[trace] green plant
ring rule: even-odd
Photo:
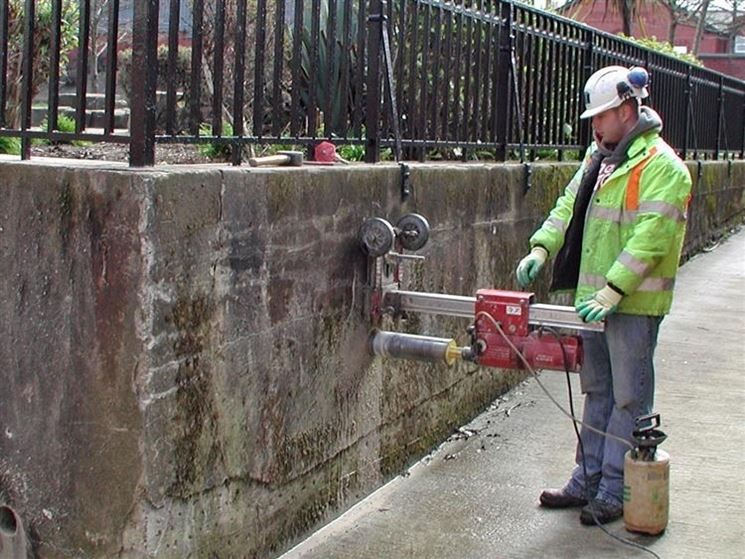
[[[641,46],[682,60],[696,66],[703,67],[703,62],[694,55],[690,53],[683,53],[675,51],[673,46],[668,41],[659,41],[655,36],[642,38],[637,38],[625,35],[620,32],[619,36],[625,39],[640,45]]]
[[[363,161],[365,153],[365,146],[356,144],[352,144],[350,145],[342,145],[337,149],[337,153],[344,159],[348,161]]]
[[[55,130],[64,133],[74,133],[76,130],[76,124],[74,118],[66,114],[59,112],[57,119],[57,126]],[[62,144],[70,143],[74,146],[83,147],[92,144],[88,141],[78,140],[72,140],[71,142],[61,141],[55,141],[44,139],[36,139],[32,141],[32,145],[39,145]],[[42,122],[40,126],[42,130],[49,131],[49,123],[46,117]]]
[[[558,156],[558,149],[543,148],[536,150],[536,156],[537,160],[557,160]]]
[[[14,137],[0,136],[0,153],[4,154],[17,155],[21,155],[21,142],[20,138]]]
[[[7,82],[7,94],[6,121],[11,128],[18,128],[20,124],[19,120],[21,103],[22,52],[24,37],[24,18],[25,8],[23,0],[8,0],[7,5],[8,11]],[[42,84],[49,80],[52,19],[52,0],[36,0],[35,5],[33,53],[32,97],[37,94]],[[79,2],[72,0],[63,0],[62,5],[62,12],[60,40],[60,67],[64,67],[68,58],[67,54],[77,46],[79,13],[78,8]]]
[[[312,15],[313,3],[306,2],[303,16],[304,22],[301,40],[301,97],[304,107],[310,107],[312,91],[318,111],[327,111],[328,98],[331,98],[331,114],[324,114],[324,122],[327,128],[323,133],[326,137],[330,131],[339,130],[349,118],[355,106],[362,106],[359,100],[355,103],[354,96],[362,94],[354,90],[354,77],[357,73],[358,59],[357,51],[344,45],[341,31],[344,20],[345,2],[336,2],[336,16],[337,34],[333,44],[327,34],[329,19],[329,0],[320,0],[318,55],[315,67],[316,72],[314,77],[314,46],[312,40]],[[357,36],[358,9],[355,4],[352,9],[349,25],[349,36],[353,38]]]
[[[213,142],[211,143],[199,144],[199,151],[202,155],[211,159],[227,159],[231,156],[232,148],[230,144],[219,142]],[[224,121],[222,127],[222,137],[228,137],[233,136],[234,131],[232,125],[228,122]],[[212,136],[213,134],[211,125],[203,122],[200,126],[200,136]]]
[[[380,153],[380,160],[383,161],[391,161],[395,160],[393,152],[391,148],[384,148]]]

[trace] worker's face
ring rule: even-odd
[[[592,117],[592,124],[596,138],[606,144],[617,144],[633,126],[633,109],[627,105],[622,106],[610,109]]]

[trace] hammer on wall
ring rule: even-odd
[[[249,158],[249,165],[253,167],[266,166],[302,166],[303,162],[303,151],[279,151],[277,154],[269,156]]]

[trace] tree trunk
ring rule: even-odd
[[[675,37],[678,25],[680,21],[680,15],[677,8],[677,0],[668,0],[662,3],[666,8],[668,10],[670,21],[668,29],[668,41],[671,45],[675,46]]]
[[[733,0],[732,5],[732,20],[729,32],[729,48],[731,53],[734,52],[736,36],[738,35],[739,31],[739,26],[737,21],[738,11],[738,0]]]
[[[633,12],[633,0],[624,0],[623,3],[622,13],[623,27],[623,32],[627,37],[632,35],[631,29]]]
[[[694,55],[698,56],[699,52],[700,44],[702,35],[709,6],[710,0],[703,0],[703,1],[696,29],[695,42],[694,40],[693,53]]]

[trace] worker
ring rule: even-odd
[[[595,72],[584,86],[585,110],[579,118],[591,119],[594,138],[580,166],[540,228],[530,237],[530,253],[520,261],[515,275],[523,288],[533,281],[551,257],[553,262],[552,292],[573,291],[576,311],[585,322],[605,321],[605,332],[582,333],[585,360],[579,375],[584,399],[583,423],[631,442],[636,417],[652,412],[655,380],[653,358],[661,321],[670,309],[684,235],[692,181],[685,165],[661,137],[662,123],[658,113],[640,102],[648,96],[648,75],[645,69],[609,66]],[[568,482],[561,489],[546,489],[540,496],[541,506],[549,508],[581,507],[580,520],[583,524],[607,523],[623,516],[623,465],[627,445],[582,427],[576,457],[576,464]]]

